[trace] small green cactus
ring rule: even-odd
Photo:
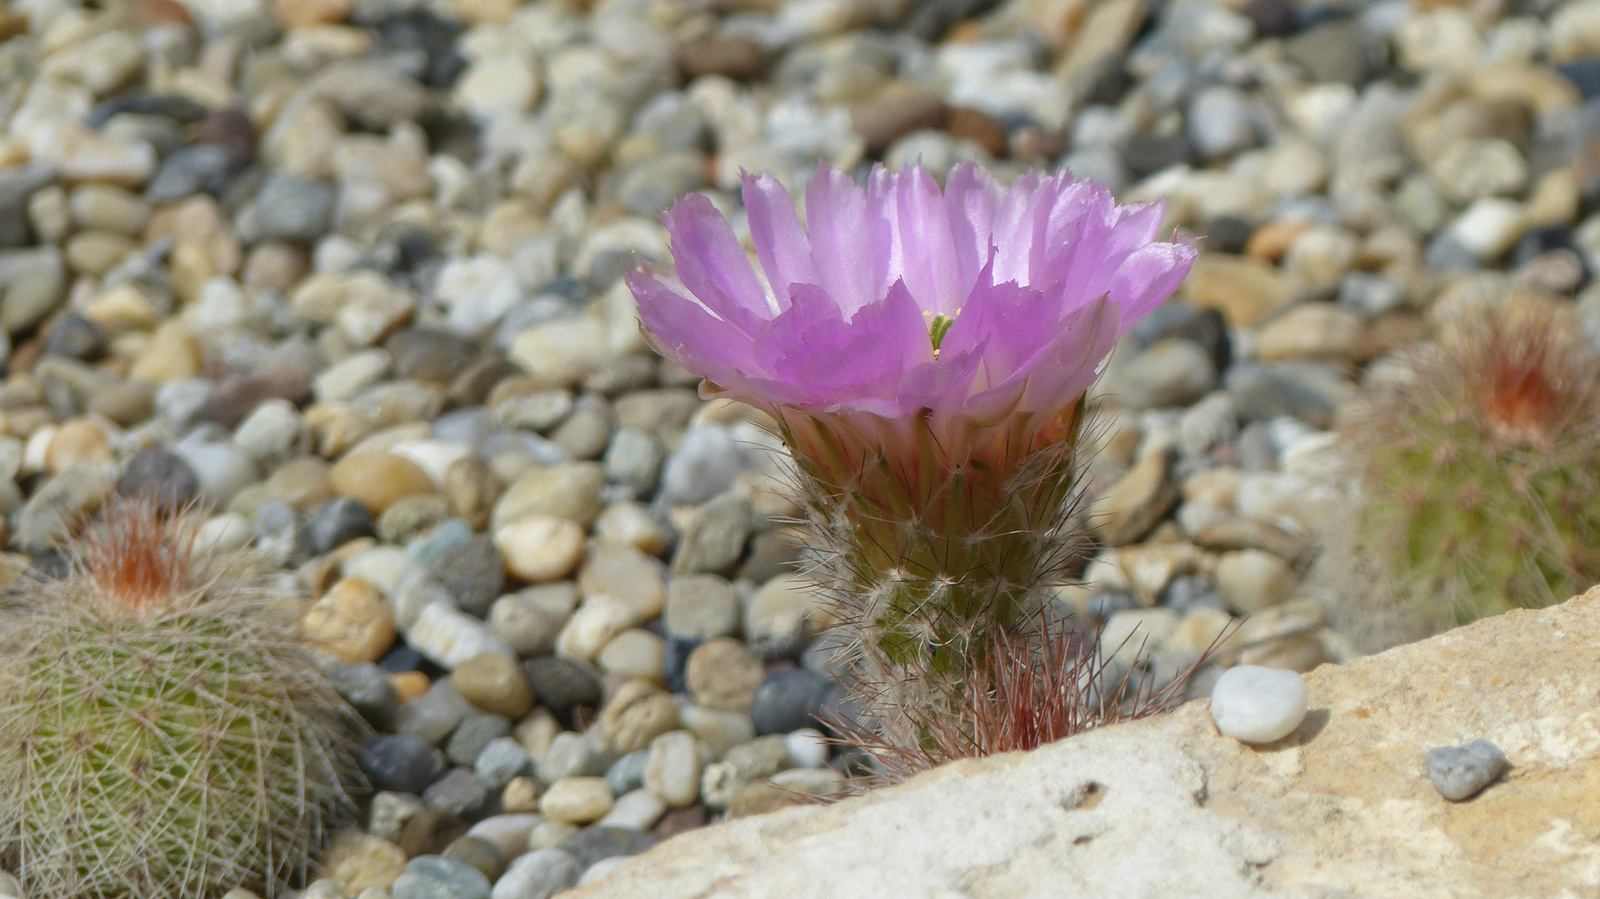
[[[74,567],[64,580],[13,587],[0,603],[0,806],[0,862],[18,874],[33,899],[131,899],[136,896],[211,899],[239,885],[273,895],[301,877],[322,838],[355,812],[352,792],[363,788],[355,751],[364,726],[295,640],[294,618],[279,606],[278,595],[243,574],[240,559],[216,559],[195,550],[193,528],[151,504],[110,504],[104,521],[72,547]]]
[[[1438,341],[1404,359],[1402,377],[1381,388],[1346,430],[1360,496],[1345,539],[1366,579],[1346,583],[1347,617],[1366,617],[1351,626],[1377,645],[1413,639],[1517,607],[1539,607],[1563,600],[1600,581],[1600,355],[1577,339],[1578,331],[1562,307],[1523,307],[1518,311],[1477,313],[1451,325]],[[1338,576],[1348,578],[1351,571],[1340,562]]]

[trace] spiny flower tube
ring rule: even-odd
[[[863,189],[844,172],[821,166],[805,190],[803,226],[790,193],[772,176],[745,176],[743,197],[758,266],[752,264],[730,225],[703,195],[690,195],[663,214],[675,263],[631,272],[627,278],[649,337],[657,350],[708,381],[702,392],[740,399],[773,415],[795,459],[811,517],[818,578],[857,640],[858,661],[877,662],[885,677],[959,670],[994,630],[1030,620],[1043,589],[1060,583],[1065,555],[1060,527],[1072,501],[1085,393],[1120,335],[1174,292],[1195,255],[1190,245],[1156,241],[1161,206],[1118,206],[1105,187],[1066,175],[1023,175],[1006,187],[975,164],[952,169],[943,188],[920,166],[896,173],[877,166]]]

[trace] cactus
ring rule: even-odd
[[[1403,358],[1400,377],[1383,386],[1351,420],[1345,436],[1351,449],[1359,503],[1344,536],[1344,556],[1331,564],[1346,581],[1344,614],[1352,630],[1378,645],[1417,638],[1516,607],[1538,607],[1561,601],[1600,580],[1600,377],[1600,356],[1577,339],[1577,330],[1565,308],[1553,306],[1473,313],[1448,327],[1437,341]],[[1367,573],[1352,582],[1350,570]]]
[[[1009,751],[1026,751],[1100,727],[1161,714],[1187,699],[1196,671],[1209,662],[1227,632],[1164,685],[1157,685],[1141,666],[1119,667],[1109,653],[1101,651],[1101,631],[1073,619],[1054,621],[1050,612],[1041,610],[1036,620],[1022,622],[1023,628],[988,630],[985,645],[971,658],[960,679],[934,678],[927,687],[933,701],[907,705],[901,710],[906,721],[897,727],[881,721],[862,722],[836,712],[827,716],[838,745],[863,749],[868,767],[847,780],[847,794],[902,782],[921,772],[962,758],[978,758]]]
[[[215,557],[197,550],[192,525],[151,503],[111,503],[102,522],[71,546],[72,569],[61,581],[21,583],[0,600],[0,806],[0,863],[18,873],[34,899],[162,896],[209,899],[239,885],[273,895],[301,877],[322,837],[355,812],[352,793],[363,787],[355,752],[363,725],[294,639],[293,619],[274,592],[245,574],[244,559]]]

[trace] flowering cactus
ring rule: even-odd
[[[743,194],[759,269],[752,264],[731,228],[705,197],[691,194],[663,215],[676,265],[635,271],[627,278],[650,338],[660,352],[709,381],[702,392],[740,399],[772,414],[795,458],[815,529],[816,574],[857,642],[858,661],[878,666],[883,683],[961,669],[998,629],[1031,620],[1043,589],[1060,582],[1066,554],[1059,528],[1072,497],[1084,395],[1119,336],[1177,289],[1194,255],[1189,245],[1155,241],[1161,206],[1119,207],[1104,187],[1065,176],[1023,175],[1007,188],[970,163],[953,169],[944,190],[920,166],[897,174],[877,167],[863,190],[845,173],[822,166],[805,191],[805,226],[788,192],[772,176],[745,177]]]

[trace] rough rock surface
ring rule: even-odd
[[[1217,735],[1202,702],[1191,702],[1170,716],[1099,731],[1033,752],[947,766],[899,787],[824,807],[799,807],[686,833],[617,868],[609,876],[570,895],[576,899],[734,897],[975,897],[1372,897],[1505,899],[1596,896],[1600,891],[1600,598],[1599,588],[1554,609],[1509,614],[1339,667],[1325,666],[1307,676],[1312,710],[1301,728],[1277,744],[1253,748]],[[1447,803],[1430,786],[1423,761],[1429,747],[1489,738],[1504,749],[1512,766],[1501,780],[1467,803]]]

